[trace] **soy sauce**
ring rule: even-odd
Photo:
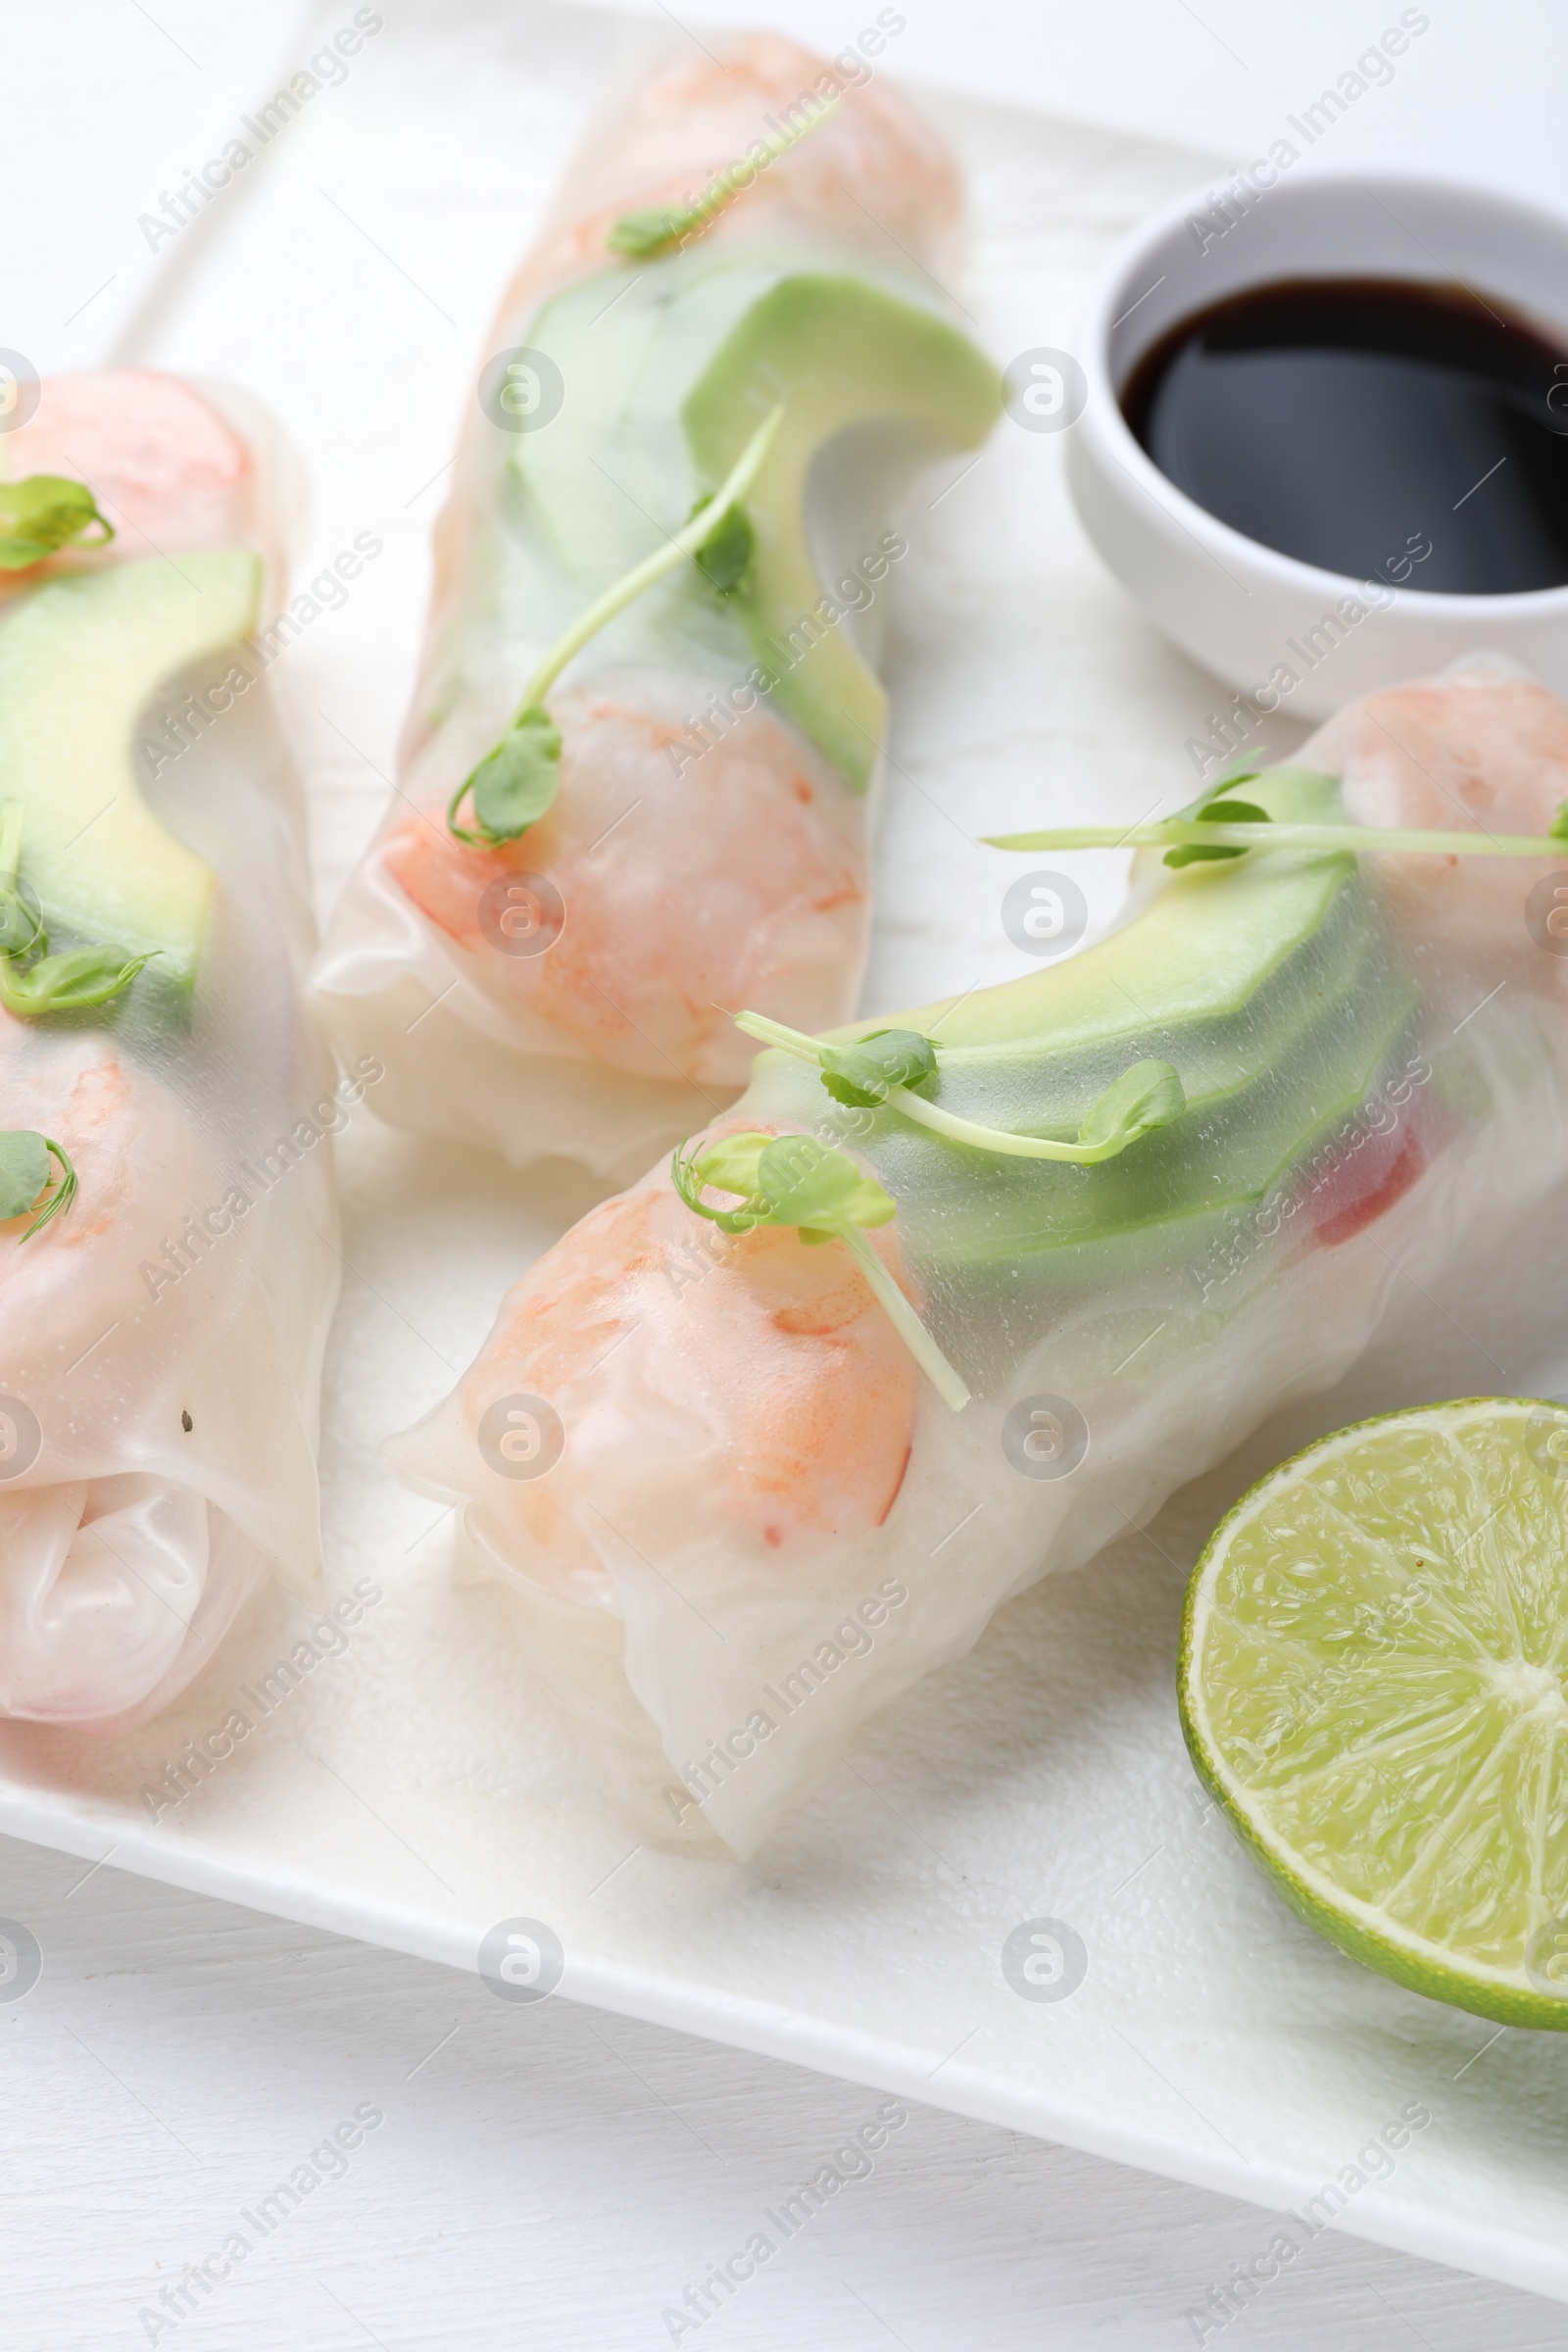
[[[1568,341],[1554,344],[1514,310],[1458,285],[1351,277],[1275,281],[1241,293],[1180,320],[1140,362],[1121,398],[1128,423],[1154,465],[1200,507],[1255,541],[1331,571],[1441,594],[1502,594],[1552,588],[1568,582]]]

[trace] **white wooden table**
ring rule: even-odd
[[[853,2352],[1037,2352],[1095,2345],[1135,2352],[1205,2341],[1340,2352],[1415,2340],[1438,2352],[1523,2352],[1568,2339],[1559,2308],[1329,2232],[1224,2328],[1190,2317],[1269,2242],[1266,2216],[1242,2205],[919,2107],[893,2123],[866,2173],[739,2284],[708,2284],[788,2194],[886,2105],[879,2094],[560,2002],[503,2005],[473,1980],[0,1839],[0,1915],[36,1938],[43,1974],[22,1999],[0,1999],[7,2223],[0,2246],[3,2341],[21,2352],[94,2352],[144,2341],[236,2352],[354,2347],[621,2352],[695,2339],[715,2350],[819,2343]],[[156,267],[133,223],[300,46],[292,19],[252,0],[220,13],[196,0],[84,0],[7,23],[8,340],[46,367],[92,364],[156,294]],[[900,70],[1250,156],[1282,116],[1336,78],[1399,10],[1326,0],[1307,19],[1250,0],[1125,0],[1085,11],[1056,0],[932,0],[910,11]],[[1434,0],[1432,29],[1403,72],[1346,123],[1354,151],[1416,160],[1433,155],[1568,198],[1568,164],[1557,132],[1568,28],[1544,0]],[[862,21],[852,0],[781,0],[775,14],[805,35],[840,47]],[[753,12],[714,1],[708,14],[742,21]]]
[[[768,2223],[762,2218],[886,2105],[880,2094],[561,2002],[506,2005],[473,1979],[172,1890],[0,1839],[0,1910],[32,1929],[46,1958],[27,1997],[1,2008],[6,2147],[0,2302],[14,2352],[97,2352],[149,2340],[186,2352],[635,2352],[675,2342],[731,2352],[823,2344],[837,2352],[1164,2351],[1197,2341],[1187,2314],[1269,2242],[1268,2218],[1255,2209],[928,2109],[912,2108],[860,2177],[732,2293],[685,2298]],[[1568,2334],[1558,2307],[1327,2232],[1222,2335],[1276,2352],[1375,2352],[1405,2341],[1441,2352],[1546,2352]],[[332,2154],[334,2129],[377,2113],[357,2149]],[[318,2185],[264,2206],[305,2165]]]

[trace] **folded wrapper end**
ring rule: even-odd
[[[419,1442],[429,1423],[435,1422],[446,1408],[440,1405],[411,1429],[383,1441],[379,1448],[380,1457],[394,1477],[410,1491],[459,1513],[459,1535],[452,1544],[449,1564],[453,1582],[461,1588],[494,1583],[496,1574],[487,1561],[461,1538],[463,1497],[421,1467],[421,1449]]]
[[[519,1170],[552,1156],[571,1156],[609,1186],[625,1186],[710,1117],[715,1093],[682,1081],[620,1073],[612,1086],[596,1062],[568,1052],[534,1052],[514,1040],[453,956],[446,955],[387,875],[372,863],[349,879],[314,982],[315,999],[344,1068],[372,1057],[384,1072],[368,1106],[384,1124],[441,1135],[448,1143],[494,1150]],[[739,1089],[719,1088],[727,1102]]]
[[[487,1537],[482,1503],[453,1486],[441,1467],[450,1456],[453,1435],[466,1428],[458,1399],[447,1397],[412,1428],[382,1442],[381,1457],[402,1484],[431,1500],[457,1506],[449,1557],[452,1579],[459,1588],[500,1585],[507,1596],[527,1664],[584,1740],[584,1761],[618,1816],[648,1843],[722,1857],[729,1851],[671,1764],[653,1720],[634,1696],[626,1680],[626,1622],[613,1603],[607,1580],[593,1579],[593,1592],[535,1579]]]
[[[201,1672],[267,1569],[261,1554],[228,1518],[201,1495],[157,1476],[137,1473],[35,1487],[0,1496],[0,1714],[108,1737],[122,1735],[152,1718]]]
[[[407,1488],[432,1501],[447,1504],[461,1503],[465,1498],[440,1477],[435,1466],[435,1453],[427,1442],[430,1434],[450,1411],[450,1400],[444,1399],[409,1429],[384,1439],[377,1451],[394,1477]]]
[[[4,793],[22,811],[19,878],[62,931],[155,958],[113,1011],[54,1022],[31,1006],[0,1012],[7,1130],[47,1137],[78,1180],[74,1202],[26,1239],[16,1220],[0,1251],[0,1716],[109,1734],[132,1729],[180,1693],[210,1661],[247,1596],[266,1574],[311,1600],[322,1586],[316,1450],[319,1368],[337,1282],[329,1138],[364,1092],[342,1094],[298,994],[312,948],[301,790],[263,674],[287,637],[272,636],[299,473],[271,423],[246,398],[133,367],[48,380],[12,441],[13,476],[55,470],[91,483],[117,521],[113,545],[71,549],[2,582],[12,752]]]
[[[722,1860],[737,1859],[736,1850],[710,1826],[702,1804],[672,1767],[654,1722],[630,1691],[625,1667],[626,1626],[619,1612],[528,1577],[487,1544],[483,1527],[471,1510],[460,1510],[453,1542],[453,1579],[461,1586],[501,1584],[507,1595],[513,1623],[530,1670],[568,1719],[581,1742],[585,1764],[617,1817],[648,1845]]]

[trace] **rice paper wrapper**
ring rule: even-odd
[[[151,1716],[206,1663],[248,1592],[269,1573],[304,1595],[318,1590],[320,1549],[315,1447],[321,1354],[339,1282],[330,1135],[345,1124],[367,1079],[338,1080],[299,993],[313,945],[298,780],[270,705],[267,681],[292,495],[288,463],[265,419],[235,395],[126,371],[44,386],[39,425],[64,415],[74,446],[96,424],[108,458],[126,466],[111,562],[151,564],[134,500],[192,594],[202,592],[201,551],[252,547],[265,559],[259,629],[163,684],[136,722],[136,784],[159,820],[217,873],[193,992],[182,998],[151,964],[124,997],[100,1011],[26,1021],[0,1010],[0,1093],[7,1127],[32,1128],[62,1143],[80,1179],[74,1203],[26,1240],[22,1219],[0,1230],[0,1712],[107,1733]],[[0,633],[26,613],[24,586],[0,607]],[[198,462],[203,434],[215,442],[205,482]]]
[[[744,1088],[752,1055],[723,1009],[747,1002],[810,1030],[848,1018],[864,969],[870,926],[870,865],[885,704],[874,688],[857,718],[836,669],[816,702],[844,738],[830,753],[812,735],[800,682],[846,654],[874,669],[907,542],[892,527],[912,477],[955,445],[917,412],[942,398],[911,366],[881,403],[891,414],[830,439],[802,485],[810,555],[767,643],[687,560],[599,630],[547,697],[562,743],[557,800],[518,839],[494,846],[453,838],[448,805],[508,728],[534,665],[612,583],[660,550],[717,487],[695,456],[688,399],[706,368],[774,294],[856,283],[951,332],[962,323],[931,272],[951,259],[961,201],[953,159],[901,96],[875,82],[854,93],[684,250],[634,262],[606,247],[619,214],[690,198],[813,82],[822,62],[780,36],[720,41],[722,60],[681,55],[600,122],[502,305],[465,422],[448,506],[437,527],[435,595],[387,815],[330,920],[315,983],[344,1060],[368,1053],[387,1066],[376,1107],[392,1122],[498,1150],[516,1166],[561,1153],[621,1183]],[[789,409],[867,365],[849,315],[838,346],[803,348],[792,384],[768,359],[732,395],[742,440],[782,401],[779,466],[795,465]],[[978,377],[976,439],[997,409],[988,364],[970,355]]]
[[[1184,1074],[1189,1115],[1094,1170],[957,1151],[894,1112],[842,1110],[808,1064],[769,1052],[722,1131],[809,1132],[851,1151],[898,1200],[898,1219],[874,1238],[974,1396],[955,1414],[914,1368],[839,1245],[810,1250],[773,1229],[726,1237],[690,1213],[662,1168],[589,1216],[516,1286],[477,1361],[449,1399],[390,1451],[402,1476],[463,1505],[470,1557],[507,1586],[528,1653],[598,1734],[607,1785],[650,1838],[717,1838],[744,1857],[877,1709],[972,1644],[997,1607],[1049,1570],[1072,1569],[1223,1455],[1281,1402],[1335,1382],[1369,1342],[1396,1286],[1433,1283],[1472,1237],[1546,1188],[1568,1146],[1561,957],[1539,913],[1549,863],[1369,857],[1255,859],[1244,885],[1224,865],[1191,868],[1158,900],[1225,928],[1238,888],[1278,926],[1286,900],[1316,890],[1327,909],[1246,997],[1196,1026],[1125,1011],[1089,1024],[1070,961],[1038,983],[1060,1024],[1050,1052],[963,1054],[964,1010],[930,1006],[900,1021],[955,1043],[943,1063],[942,1102],[993,1126],[1071,1124],[1133,1058],[1167,1054]],[[1532,683],[1481,665],[1342,713],[1292,763],[1339,773],[1352,819],[1434,824],[1424,801],[1451,786],[1497,830],[1543,832],[1568,788],[1568,709]],[[1141,916],[1097,955],[1130,948]]]

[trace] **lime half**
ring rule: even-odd
[[[1188,1590],[1178,1682],[1183,1729],[1198,1770],[1239,1834],[1296,1910],[1352,1956],[1424,1993],[1508,2024],[1568,2030],[1568,1406],[1504,1396],[1445,1403],[1382,1417],[1329,1436],[1274,1471],[1238,1503],[1210,1540]]]

